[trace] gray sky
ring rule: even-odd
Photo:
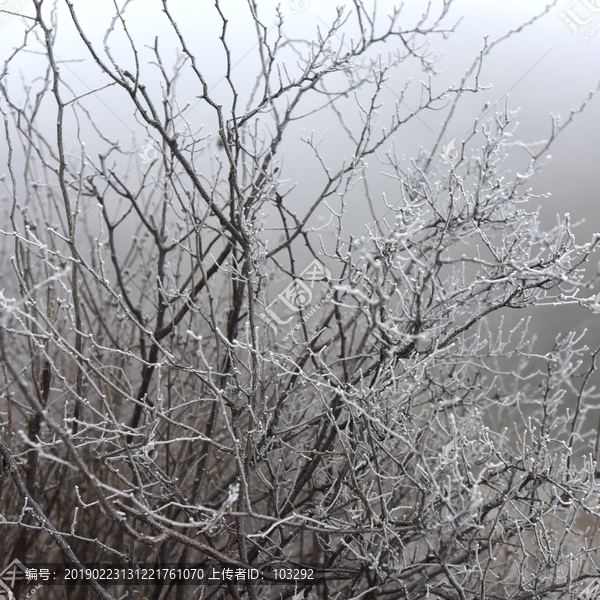
[[[485,60],[480,82],[492,86],[489,90],[465,98],[447,134],[447,141],[464,139],[485,102],[503,104],[509,94],[509,108],[519,110],[517,136],[529,143],[546,138],[549,134],[551,113],[567,118],[570,110],[579,107],[600,79],[600,33],[585,39],[585,33],[600,25],[600,13],[588,9],[584,0],[568,1],[560,0],[543,18],[495,48]],[[556,224],[556,213],[570,212],[574,221],[587,220],[578,230],[580,242],[600,229],[598,217],[598,168],[600,128],[600,98],[596,98],[559,138],[552,149],[552,160],[544,172],[535,179],[536,192],[551,192],[552,198],[544,205],[543,222],[548,226]],[[431,40],[431,50],[440,56],[437,68],[443,72],[439,85],[458,81],[482,47],[485,35],[494,41],[542,11],[547,3],[539,0],[484,0],[456,0],[446,20],[448,26],[460,21],[455,32],[446,40],[440,37]],[[222,58],[215,51],[215,43],[221,26],[210,3],[177,0],[168,2],[184,33],[193,43],[196,54],[215,94],[227,99],[227,87],[222,78]],[[233,74],[237,81],[250,86],[254,62],[255,31],[250,25],[246,0],[225,0],[221,6],[230,20],[228,31],[235,56]],[[288,35],[303,39],[314,39],[317,29],[330,22],[337,2],[309,0],[284,0],[280,3]],[[167,57],[174,35],[167,29],[159,0],[146,0],[132,3],[128,9],[128,24],[137,39],[151,45],[157,34]],[[100,44],[114,11],[112,0],[75,0],[75,7],[84,26],[94,40]],[[432,148],[443,115],[432,112],[411,124],[403,140],[405,152],[417,151],[419,147]],[[139,129],[121,119],[110,103],[97,101],[96,109],[107,129],[119,132],[123,140],[140,135]],[[4,59],[21,40],[23,27],[18,17],[0,18],[0,58]],[[60,2],[59,27],[63,33],[57,52],[63,60],[85,55],[64,16],[65,6]],[[598,319],[580,306],[567,307],[561,326],[567,327],[587,325],[600,335]],[[422,74],[406,65],[388,81],[388,101],[393,102],[408,78],[413,77],[416,91]],[[100,84],[91,80],[84,64],[70,62],[60,68],[72,70],[72,79],[79,92],[86,93]],[[406,3],[402,23],[414,23],[428,3],[410,0]],[[258,0],[259,10],[266,28],[272,27],[276,1]],[[186,80],[179,83],[182,101],[194,103],[197,95],[193,82]],[[29,0],[4,0],[0,5],[5,10],[28,12]],[[561,13],[590,21],[575,33],[561,17]],[[131,53],[124,40],[115,35],[115,47],[131,60]],[[290,147],[285,158],[288,164],[302,161],[296,147]],[[541,329],[550,344],[556,333],[556,324],[548,328],[543,323]],[[349,226],[358,233],[365,226],[362,213]],[[204,124],[202,114],[192,110],[190,120],[199,128]],[[30,72],[36,68],[35,56],[20,67]],[[379,12],[383,16],[393,4],[389,2],[379,2]],[[441,1],[432,2],[434,15]],[[326,130],[328,124],[316,122],[316,126]],[[5,149],[0,147],[0,154],[4,160]],[[415,100],[408,95],[407,106]]]

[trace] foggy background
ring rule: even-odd
[[[594,13],[581,2],[555,2],[544,17],[498,45],[484,61],[479,82],[491,89],[464,96],[443,139],[443,145],[455,138],[457,147],[469,134],[485,103],[500,110],[508,99],[508,109],[519,110],[515,138],[530,144],[548,139],[553,113],[567,120],[570,110],[578,108],[600,81],[600,33],[585,37],[600,21],[600,8]],[[547,229],[555,224],[566,211],[577,226],[577,241],[582,244],[600,229],[598,221],[598,142],[600,131],[600,98],[595,98],[554,143],[546,169],[533,180],[535,194],[552,193],[550,198],[532,202],[542,206],[542,222]],[[497,2],[477,0],[455,0],[444,22],[448,29],[456,25],[454,33],[429,39],[431,57],[438,56],[435,68],[443,73],[435,85],[439,91],[445,83],[458,83],[484,45],[485,35],[493,42],[544,10],[548,3],[538,0]],[[139,153],[147,139],[144,128],[133,119],[131,107],[123,101],[124,94],[119,88],[101,89],[109,79],[96,80],[86,50],[74,32],[66,6],[59,1],[57,25],[59,30],[56,52],[62,61],[61,72],[77,95],[89,95],[88,103],[101,130],[133,152],[130,164],[118,165],[130,178],[140,177]],[[338,167],[345,158],[346,146],[328,112],[318,112],[294,124],[278,157],[283,180],[289,181],[290,196],[301,215],[322,183],[314,166],[314,156],[300,138],[312,135],[322,140],[321,150]],[[178,0],[167,3],[186,37],[194,43],[193,49],[212,95],[225,105],[232,100],[224,75],[225,59],[218,39],[222,25],[211,2],[189,2]],[[159,0],[134,1],[127,9],[127,23],[138,49],[142,75],[156,100],[160,95],[150,51],[157,35],[167,68],[176,60],[176,40],[163,15]],[[256,52],[256,31],[252,25],[247,3],[242,0],[226,0],[221,6],[229,20],[227,35],[233,49],[231,76],[248,97],[240,99],[241,110],[250,96],[259,64]],[[600,343],[600,316],[576,303],[566,307],[537,307],[530,312],[540,354],[550,349],[558,333],[588,330],[588,344],[592,350]],[[208,173],[218,167],[215,121],[198,102],[198,81],[184,76],[176,82],[179,106],[189,105],[181,134],[204,138],[205,160],[197,168]],[[297,39],[315,40],[318,28],[330,23],[335,13],[336,2],[309,0],[283,1],[279,4],[286,34]],[[395,140],[396,152],[408,161],[423,149],[431,152],[448,110],[423,112],[399,130]],[[407,113],[418,105],[424,74],[415,61],[408,60],[393,70],[383,95],[382,118],[390,111],[407,83],[412,80],[403,101]],[[2,63],[21,41],[30,8],[28,0],[9,0],[1,3],[0,40]],[[95,43],[101,44],[115,10],[111,1],[74,1],[82,26]],[[372,219],[359,188],[350,196],[344,223],[346,237],[363,235]],[[43,55],[32,52],[11,66],[11,90],[17,97],[19,80],[31,81],[46,67]],[[367,170],[371,197],[395,203],[393,183],[379,173],[381,169],[374,157]],[[117,62],[135,71],[132,51],[125,36],[115,31],[109,44]],[[406,1],[400,23],[415,23],[427,6],[427,1]],[[103,145],[88,123],[81,122],[81,132],[89,155],[103,151]],[[7,296],[14,287],[7,264],[13,248],[4,236],[0,249]],[[259,16],[267,29],[273,29],[276,1],[258,0]],[[527,168],[528,155],[517,148],[506,163],[515,171]],[[590,23],[573,31],[560,15],[569,9]],[[48,102],[42,107],[50,138],[55,120],[55,107]],[[324,226],[331,217],[321,207],[310,221],[314,227]],[[6,209],[11,192],[6,178],[0,184],[0,200]],[[353,25],[340,29],[340,44],[349,43],[356,32]],[[0,148],[0,175],[6,175],[7,148],[4,139]],[[383,17],[394,5],[390,2],[378,2],[379,14]],[[527,315],[527,311],[505,313],[512,323]],[[599,287],[580,291],[581,298],[590,298],[600,291]],[[435,15],[442,2],[431,2],[431,13]],[[596,257],[588,267],[596,274],[599,262]],[[78,153],[77,139],[66,150]],[[268,241],[270,249],[277,244],[277,235]]]

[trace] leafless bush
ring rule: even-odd
[[[564,335],[547,354],[532,346],[526,318],[513,327],[502,320],[511,312],[575,301],[587,281],[584,266],[600,240],[577,244],[567,215],[543,232],[528,184],[563,125],[555,119],[546,144],[520,147],[512,138],[514,113],[485,107],[455,154],[442,147],[456,106],[463,96],[481,91],[480,65],[496,43],[487,43],[458,86],[439,88],[431,44],[448,34],[450,0],[415,22],[396,9],[385,19],[360,0],[337,12],[312,41],[287,37],[283,13],[260,15],[253,0],[243,8],[218,1],[197,10],[220,23],[209,57],[185,15],[162,0],[163,29],[150,45],[129,14],[139,3],[126,2],[99,38],[100,24],[81,20],[74,2],[55,10],[35,0],[21,46],[4,61],[0,89],[6,141],[5,218],[2,223],[4,301],[0,308],[2,467],[0,506],[3,562],[136,565],[256,568],[263,574],[259,585],[239,581],[203,588],[203,598],[360,598],[529,599],[574,592],[596,575],[599,484],[595,483],[599,431],[583,424],[595,397],[587,384],[596,362],[577,334]],[[199,598],[200,591],[191,585],[92,581],[89,587],[69,588],[68,597]],[[431,110],[440,116],[439,136],[433,147],[403,159],[398,131]],[[428,78],[414,97],[408,84],[391,103],[389,80],[405,62],[416,62]],[[254,24],[254,45],[245,66],[236,68],[242,53],[229,31],[245,18]],[[524,147],[528,154],[520,174],[510,176],[504,161]],[[347,232],[356,206],[368,222],[358,237]],[[281,568],[301,573],[296,581],[272,582]],[[329,137],[310,130],[326,117]],[[126,125],[136,136],[128,149],[121,131]],[[68,596],[50,586],[44,598]],[[296,152],[298,160],[284,161],[285,149]],[[249,64],[256,68],[254,83],[248,83]],[[581,386],[573,381],[588,369]]]

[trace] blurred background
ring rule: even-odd
[[[578,109],[600,82],[600,9],[583,0],[557,2],[506,0],[502,3],[480,0],[454,0],[440,25],[449,34],[430,37],[426,51],[438,75],[433,90],[460,81],[486,44],[499,39],[545,11],[545,15],[495,46],[485,59],[478,81],[489,89],[475,94],[464,94],[444,135],[443,145],[453,140],[458,148],[488,102],[491,117],[495,108],[517,110],[515,138],[527,144],[543,143],[550,135],[552,113],[566,122],[572,109]],[[598,202],[600,111],[600,98],[595,97],[559,136],[548,153],[546,168],[533,179],[533,193],[551,195],[531,201],[531,209],[541,206],[542,224],[550,229],[567,211],[577,225],[577,242],[583,243],[600,230]],[[131,177],[140,177],[139,158],[148,139],[143,128],[122,105],[124,93],[105,78],[96,80],[85,48],[75,34],[65,3],[58,3],[56,23],[59,35],[56,50],[62,72],[77,95],[90,95],[87,104],[103,131],[131,151],[131,163],[120,167]],[[302,139],[320,139],[320,150],[337,166],[350,159],[347,145],[330,113],[317,111],[294,124],[278,157],[282,180],[290,187],[289,198],[302,214],[324,182],[316,170],[314,153]],[[212,3],[169,0],[168,6],[197,59],[213,98],[225,105],[233,100],[224,73],[226,58],[219,40],[223,25]],[[590,354],[600,343],[600,316],[576,303],[566,306],[549,306],[505,314],[510,323],[530,315],[540,354],[551,349],[557,335],[586,330]],[[311,42],[335,16],[336,3],[325,0],[257,0],[259,18],[273,40],[277,10],[282,14],[286,36]],[[147,78],[152,71],[152,48],[157,42],[168,68],[178,59],[175,34],[167,24],[160,0],[144,0],[127,6],[127,24],[139,50],[138,60]],[[248,1],[228,0],[220,5],[228,21],[226,34],[232,49],[232,77],[247,96],[238,100],[242,108],[252,93],[260,58],[256,52],[256,30],[251,21]],[[200,92],[197,79],[182,76],[177,82],[176,95],[180,108],[187,107],[181,133],[201,140],[207,149],[197,169],[208,174],[218,168],[219,152],[216,127],[197,98]],[[432,152],[448,111],[441,103],[439,111],[424,111],[400,129],[394,143],[395,153],[408,163],[422,150]],[[418,106],[427,76],[418,60],[407,59],[392,71],[381,96],[383,119],[402,95],[402,109],[407,114]],[[0,1],[0,57],[3,63],[23,40],[31,8],[29,0]],[[115,14],[111,0],[77,1],[73,2],[82,26],[94,43],[101,44]],[[4,82],[16,99],[21,81],[31,81],[46,68],[44,56],[33,51],[12,63]],[[372,221],[362,189],[347,197],[346,235],[361,236]],[[366,170],[371,198],[381,202],[376,209],[378,216],[386,213],[382,198],[393,204],[395,187],[383,173],[376,156]],[[411,0],[403,6],[399,23],[413,26],[429,9],[429,23],[444,5],[442,1]],[[119,64],[129,64],[135,72],[134,55],[126,37],[116,28],[110,38],[110,47]],[[0,145],[0,200],[7,211],[11,192],[5,167],[8,149],[4,141]],[[13,286],[8,265],[12,249],[9,238],[0,239],[0,263],[8,296]],[[103,150],[103,144],[87,122],[77,124],[91,156]],[[528,154],[516,147],[504,167],[513,173],[528,168]],[[353,20],[340,26],[338,40],[343,47],[358,38]],[[326,229],[331,217],[323,207],[312,216],[311,224]],[[51,136],[56,108],[49,102],[41,106]],[[393,2],[378,2],[381,24],[393,7]],[[600,291],[600,281],[595,288],[581,290],[581,298],[591,298]],[[78,156],[80,143],[74,137],[68,150]],[[590,275],[599,272],[599,260],[589,263]],[[265,239],[271,249],[278,241],[277,233]],[[356,113],[347,120],[350,126],[359,122]],[[290,56],[290,70],[295,69],[294,56]],[[398,49],[388,43],[390,56]],[[316,107],[305,106],[308,114]]]

